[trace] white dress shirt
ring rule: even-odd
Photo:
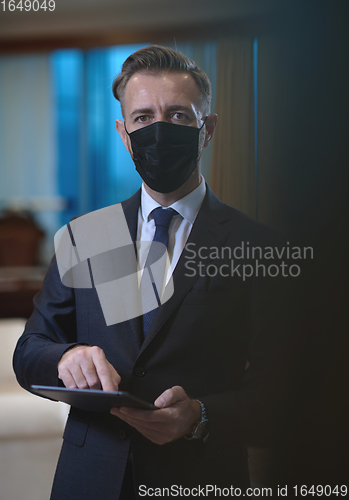
[[[166,281],[167,284],[177,264],[188,238],[197,215],[204,199],[206,191],[206,186],[203,176],[202,176],[198,187],[187,195],[166,208],[171,208],[179,212],[173,218],[170,224],[169,231],[169,238],[168,251],[170,262],[170,267],[167,274]],[[152,241],[155,233],[155,224],[151,212],[156,208],[162,206],[152,198],[146,191],[142,184],[141,195],[141,203],[138,216],[138,220],[137,241]],[[138,258],[138,269],[143,269],[147,257],[146,252],[140,251]]]

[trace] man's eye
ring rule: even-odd
[[[178,120],[183,120],[187,118],[185,114],[180,112],[177,112],[173,114],[173,118],[174,118]]]
[[[148,115],[140,115],[142,116],[137,117],[136,121],[144,123],[145,122],[148,120]]]

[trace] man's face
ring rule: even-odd
[[[135,73],[126,85],[123,102],[123,110],[126,127],[129,133],[158,121],[166,122],[199,128],[203,124],[205,117],[203,104],[197,84],[190,74],[186,73],[165,71],[153,74],[141,72]],[[116,124],[117,128],[126,147],[132,153],[130,141],[127,135],[123,133],[124,124],[121,122]],[[200,136],[199,145],[199,159],[205,145],[206,136],[204,127]]]
[[[155,74],[137,73],[129,80],[126,86],[124,98],[124,112],[127,130],[131,132],[137,129],[151,124],[157,121],[161,121],[197,127],[201,126],[203,122],[202,105],[201,99],[197,85],[195,81],[189,73],[163,72]]]

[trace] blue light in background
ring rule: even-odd
[[[51,63],[56,124],[59,194],[68,201],[68,208],[62,213],[61,222],[65,224],[74,216],[117,203],[131,196],[141,186],[141,180],[135,169],[134,164],[115,129],[115,118],[122,118],[119,102],[114,99],[111,88],[114,77],[120,72],[122,64],[128,55],[145,45],[133,45],[102,49],[97,49],[84,52],[77,50],[60,50],[51,54]]]

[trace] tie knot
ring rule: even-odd
[[[156,227],[161,226],[165,227],[168,229],[170,225],[173,216],[177,213],[173,208],[165,209],[161,207],[158,207],[152,211],[153,218],[155,223]]]

